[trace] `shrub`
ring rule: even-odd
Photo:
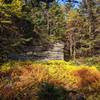
[[[90,95],[87,97],[87,100],[100,100],[100,93],[98,94],[99,93],[95,93]]]
[[[61,87],[56,86],[53,84],[47,83],[43,83],[40,87],[40,91],[38,92],[39,98],[39,100],[65,100],[66,98],[66,90]]]
[[[78,82],[79,87],[83,89],[84,91],[84,88],[86,93],[86,89],[89,90],[91,90],[92,91],[96,89],[97,90],[99,90],[100,88],[100,84],[99,86],[100,80],[100,72],[94,67],[89,67],[91,68],[87,67],[82,67],[84,68],[81,68],[77,70],[73,73],[75,73],[75,76],[79,77],[79,84]]]
[[[4,76],[3,78],[5,78],[4,80],[0,80],[0,92],[1,94],[5,94],[6,93],[1,93],[6,89],[5,87],[12,83],[11,88],[12,89],[13,89],[15,94],[12,96],[18,97],[19,99],[19,100],[24,98],[24,97],[28,99],[26,100],[29,100],[29,98],[43,98],[43,100],[49,100],[45,98],[49,98],[49,95],[53,95],[51,96],[53,97],[49,99],[52,100],[52,98],[56,98],[55,100],[66,100],[65,97],[65,92],[66,94],[70,91],[67,90],[71,90],[84,93],[90,98],[89,95],[92,95],[90,94],[92,91],[92,94],[96,93],[98,94],[99,89],[100,91],[100,73],[95,67],[79,66],[74,65],[70,62],[60,61],[55,60],[55,61],[37,62],[26,61],[24,62],[19,61],[21,62],[8,63],[1,66],[5,68],[1,68],[1,72],[3,72],[7,75],[9,75],[5,73],[10,73],[10,82],[5,82],[5,80],[9,80]],[[36,99],[31,99],[34,100],[38,100]],[[5,70],[6,69],[8,70]]]

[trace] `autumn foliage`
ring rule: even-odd
[[[91,67],[81,66],[81,67],[73,65],[69,62],[59,61],[49,61],[47,62],[16,62],[12,64],[10,63],[8,63],[9,69],[5,70],[7,66],[7,64],[4,64],[1,69],[1,72],[4,73],[9,72],[8,76],[1,76],[0,83],[0,92],[1,98],[20,98],[25,98],[29,99],[30,98],[34,98],[31,100],[37,100],[40,96],[40,95],[44,96],[44,95],[48,90],[50,93],[51,96],[53,94],[51,94],[54,90],[55,92],[56,90],[55,97],[56,93],[61,97],[62,96],[64,97],[65,94],[69,92],[67,91],[76,91],[76,93],[83,93],[87,95],[85,96],[89,96],[86,94],[93,93],[97,93],[99,96],[98,92],[100,89],[100,73],[95,67]],[[44,88],[46,88],[45,92],[41,94],[41,92],[44,86]],[[43,86],[41,89],[42,84]],[[49,91],[48,89],[50,89],[51,90]],[[62,95],[59,94],[62,93]],[[16,66],[15,68],[13,67]],[[46,100],[48,99],[43,99]],[[61,99],[64,100],[66,99]],[[45,85],[46,83],[46,87]],[[57,100],[59,100],[58,98]]]

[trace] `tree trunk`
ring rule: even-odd
[[[73,60],[76,60],[76,43],[75,38],[74,36],[73,47]]]
[[[73,34],[69,33],[69,41],[70,45],[69,43],[70,47],[70,58],[74,57],[73,56],[73,46],[72,35]]]

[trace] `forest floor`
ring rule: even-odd
[[[80,97],[78,96],[82,96],[88,100],[100,100],[100,72],[96,67],[94,64],[93,66],[79,65],[73,64],[72,62],[68,62],[62,61],[53,60],[51,61],[38,62],[26,61],[13,61],[6,63],[1,66],[0,73],[0,100],[43,100],[75,100],[73,99]]]

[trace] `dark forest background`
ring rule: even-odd
[[[61,5],[61,2],[53,0],[0,0],[0,62],[3,62],[9,60],[8,55],[12,53],[22,53],[25,48],[29,48],[33,46],[35,44],[45,45],[52,44],[56,41],[63,41],[65,46],[64,49],[65,60],[76,59],[76,58],[85,57],[83,58],[90,57],[98,57],[100,54],[100,33],[99,35],[100,30],[99,23],[100,23],[100,19],[99,12],[100,14],[99,0],[83,0],[79,2],[79,1],[75,0],[71,0],[61,1],[65,3],[66,4]],[[76,6],[78,7],[76,9],[75,5]]]

